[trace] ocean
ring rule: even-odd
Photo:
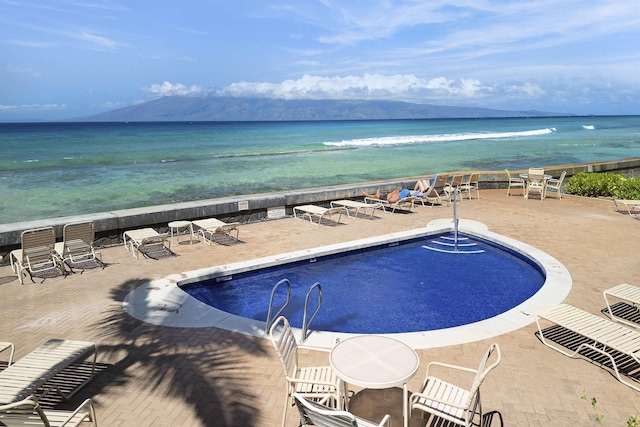
[[[211,198],[423,175],[452,170],[496,170],[613,160],[640,156],[640,116],[614,117],[555,117],[551,118],[280,122],[24,123],[0,123],[0,223],[7,223]]]

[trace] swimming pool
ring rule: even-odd
[[[211,279],[182,287],[188,294],[213,307],[239,316],[266,322],[273,286],[285,279],[290,285],[290,298],[282,314],[287,317],[291,325],[302,328],[306,294],[313,283],[321,285],[322,298],[317,315],[309,329],[358,334],[383,334],[426,331],[460,326],[494,317],[524,302],[541,288],[545,279],[544,271],[532,260],[521,254],[476,237],[460,234],[456,243],[452,232],[412,239],[260,269],[236,275]],[[287,287],[283,285],[276,288],[274,306],[276,310],[287,302]],[[310,316],[317,305],[318,292],[314,288],[310,295]]]
[[[205,280],[216,280],[229,276],[240,276],[258,269],[268,269],[290,263],[307,262],[311,259],[332,256],[347,251],[360,251],[382,245],[393,245],[412,240],[428,238],[452,231],[452,220],[434,220],[424,228],[284,254],[176,274],[144,284],[128,294],[123,303],[124,310],[135,318],[158,325],[181,327],[208,327],[213,326],[259,337],[265,336],[265,322],[248,318],[212,307],[189,295],[183,288]],[[459,231],[490,245],[499,245],[530,260],[529,266],[544,273],[544,282],[540,288],[519,304],[499,314],[470,323],[442,327],[438,329],[392,333],[388,334],[415,348],[427,348],[458,344],[492,337],[526,326],[534,321],[533,314],[562,302],[571,289],[571,276],[561,263],[547,254],[522,242],[491,232],[482,224],[472,221],[460,219]],[[335,331],[319,331],[316,317],[311,326],[313,332],[306,341],[306,345],[329,348],[338,340],[350,337],[354,333]],[[439,273],[453,271],[445,266],[425,268],[426,272],[435,271]],[[373,310],[378,316],[396,316],[396,313]],[[445,290],[449,295],[458,296],[461,291]],[[325,289],[322,306],[327,307],[327,293]],[[477,255],[455,255],[461,258],[468,259]],[[312,283],[300,283],[306,290]],[[415,268],[416,262],[407,262],[408,266]],[[267,293],[271,292],[272,283],[267,286]],[[497,294],[508,294],[504,291]]]

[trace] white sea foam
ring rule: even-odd
[[[553,133],[556,129],[550,128],[515,132],[493,132],[471,133],[460,133],[433,135],[413,135],[403,136],[381,137],[357,139],[345,140],[337,142],[323,142],[325,146],[347,147],[350,146],[384,146],[450,142],[471,140],[492,139],[513,138],[543,135]]]
[[[593,125],[583,125],[582,128],[588,130],[594,130],[595,128],[595,126]]]

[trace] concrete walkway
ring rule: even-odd
[[[18,359],[52,337],[96,341],[99,346],[99,362],[104,364],[97,377],[68,403],[51,401],[58,408],[73,407],[89,396],[95,401],[101,426],[280,426],[285,383],[283,374],[269,341],[215,328],[186,329],[160,327],[140,322],[128,316],[121,307],[125,294],[146,281],[179,272],[420,227],[435,219],[452,217],[452,207],[416,207],[413,214],[379,214],[375,220],[343,218],[344,226],[317,226],[292,218],[242,225],[239,238],[247,243],[233,246],[171,245],[179,256],[159,260],[135,259],[120,246],[102,250],[105,270],[93,269],[63,278],[50,278],[41,283],[20,285],[8,265],[0,267],[0,341],[14,341]],[[590,402],[580,398],[584,394],[597,398],[597,411],[604,415],[603,426],[624,426],[629,415],[640,413],[640,394],[617,381],[609,372],[585,360],[570,359],[542,345],[535,335],[536,323],[490,340],[418,351],[422,363],[417,375],[409,382],[409,390],[418,390],[429,361],[438,360],[473,367],[491,342],[499,342],[504,360],[483,385],[482,400],[485,411],[499,411],[507,426],[598,426]],[[516,196],[506,197],[504,190],[481,190],[481,199],[458,203],[458,217],[485,223],[491,231],[528,243],[550,254],[564,264],[573,277],[573,287],[565,302],[597,314],[604,306],[602,291],[623,282],[640,284],[640,265],[637,261],[640,221],[615,211],[613,202],[578,198],[527,200]],[[393,414],[393,425],[401,425],[401,390],[356,390],[351,411],[378,421],[386,411]],[[304,364],[327,364],[327,353],[304,350],[300,358]],[[298,426],[297,412],[290,408],[286,426]],[[500,425],[495,416],[492,425]]]

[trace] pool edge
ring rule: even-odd
[[[174,274],[142,284],[127,295],[123,302],[123,309],[131,316],[142,321],[160,326],[193,328],[206,327],[216,327],[257,337],[265,337],[265,323],[227,313],[202,303],[182,290],[179,286],[197,281],[247,271],[257,266],[261,267],[339,252],[346,248],[355,249],[434,234],[453,230],[453,219],[437,219],[422,228],[320,247]],[[535,322],[535,313],[554,306],[562,302],[570,292],[572,285],[571,275],[559,261],[542,251],[525,243],[492,232],[483,224],[476,221],[459,219],[459,230],[506,246],[523,253],[539,264],[546,274],[545,283],[532,297],[515,307],[497,316],[467,325],[431,331],[383,334],[398,339],[416,349],[436,348],[481,340],[505,334]],[[339,341],[358,334],[317,331],[313,331],[304,343],[305,347],[331,348]],[[295,329],[297,336],[301,336],[301,330]]]

